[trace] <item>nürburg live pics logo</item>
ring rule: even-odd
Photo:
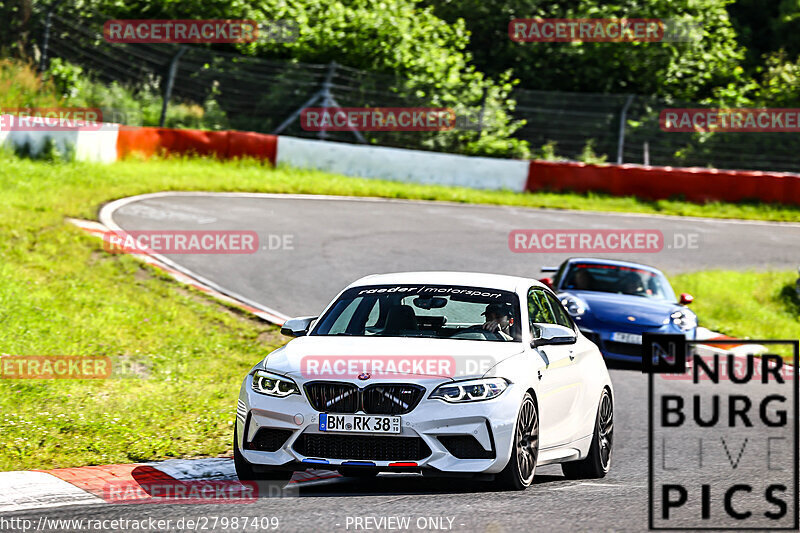
[[[645,334],[643,338],[643,371],[648,373],[649,525],[650,530],[798,530],[798,405],[798,340],[741,340],[687,341],[680,335]]]

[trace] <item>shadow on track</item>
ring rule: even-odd
[[[642,362],[633,362],[610,360],[606,359],[605,361],[606,365],[609,370],[623,370],[636,371],[641,373],[642,369]]]
[[[309,497],[387,496],[396,495],[413,495],[460,494],[504,492],[496,487],[492,482],[465,478],[435,478],[416,475],[381,477],[367,479],[359,478],[338,478],[335,482],[300,488],[299,495]],[[537,474],[534,479],[534,483],[528,490],[535,490],[538,485],[557,483],[568,485],[574,483],[560,475],[542,474]],[[509,494],[515,493],[508,490]]]

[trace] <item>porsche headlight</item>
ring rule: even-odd
[[[279,375],[260,370],[254,372],[252,386],[253,390],[259,393],[275,397],[286,397],[293,394],[300,394],[299,389],[296,383],[290,379]]]
[[[561,299],[561,303],[572,316],[579,316],[585,313],[586,309],[586,306],[584,302],[578,298],[573,296],[566,296]]]
[[[671,313],[670,317],[673,323],[678,326],[683,331],[690,330],[697,327],[697,321],[696,316],[692,313],[686,310],[678,310]]]
[[[508,386],[508,382],[502,378],[488,378],[443,384],[436,388],[429,397],[431,399],[441,399],[450,403],[460,403],[486,400],[494,398],[500,395]]]

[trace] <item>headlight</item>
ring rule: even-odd
[[[294,394],[300,394],[299,389],[296,383],[290,379],[285,377],[259,370],[254,373],[252,385],[253,390],[259,393],[275,397],[285,397]]]
[[[502,378],[490,378],[486,379],[479,379],[445,384],[441,385],[434,390],[429,397],[431,399],[441,399],[450,403],[461,403],[465,402],[487,400],[499,396],[508,387],[508,382]]]
[[[586,306],[583,301],[575,297],[571,296],[566,296],[561,299],[562,304],[572,316],[578,316],[584,314],[586,310]]]
[[[692,313],[688,311],[684,310],[677,310],[670,315],[672,322],[676,325],[682,330],[690,330],[697,327],[697,321],[696,316]]]

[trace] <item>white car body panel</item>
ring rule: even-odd
[[[526,392],[531,391],[540,413],[539,465],[581,459],[588,455],[599,402],[604,388],[613,391],[608,371],[598,348],[578,331],[576,344],[531,348],[532,336],[528,327],[523,327],[522,342],[498,342],[458,339],[390,337],[314,336],[312,324],[311,336],[297,338],[272,353],[256,368],[290,377],[299,386],[301,393],[282,398],[270,397],[252,389],[252,371],[246,378],[240,390],[236,441],[245,460],[253,465],[276,466],[295,463],[301,466],[308,459],[292,447],[301,434],[319,434],[319,414],[306,399],[304,384],[320,379],[302,375],[302,358],[309,356],[453,356],[464,373],[457,376],[456,380],[474,377],[502,377],[512,382],[502,394],[489,400],[457,404],[427,398],[436,387],[454,379],[436,373],[399,376],[397,381],[386,379],[362,381],[355,375],[335,380],[362,386],[383,382],[421,385],[426,390],[417,407],[402,416],[401,436],[420,436],[433,453],[416,462],[420,468],[431,468],[446,472],[481,473],[491,474],[500,472],[509,460],[518,411]],[[367,276],[347,287],[404,284],[453,285],[505,290],[516,293],[520,300],[521,324],[528,324],[527,292],[532,287],[549,289],[536,280],[510,276],[448,272],[418,272]],[[473,435],[485,451],[495,449],[495,457],[490,459],[461,459],[454,457],[436,437],[447,435]],[[274,452],[246,449],[242,443],[251,441],[260,427],[288,429],[294,432],[280,449]],[[468,374],[467,363],[481,361],[480,369]],[[332,468],[341,465],[346,459],[325,458]],[[377,467],[387,467],[393,461],[371,461]],[[340,292],[326,310],[340,297]]]

